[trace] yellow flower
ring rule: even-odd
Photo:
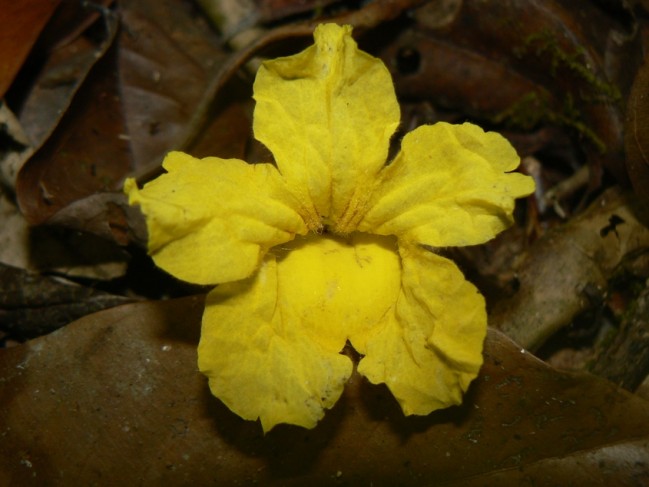
[[[209,378],[210,390],[234,412],[248,420],[260,419],[265,432],[281,422],[312,428],[336,402],[353,370],[352,361],[340,353],[348,340],[362,357],[357,370],[374,384],[386,383],[406,414],[425,415],[437,409],[461,403],[463,394],[480,369],[487,322],[484,299],[451,261],[436,254],[433,248],[481,244],[510,225],[516,198],[530,194],[535,189],[531,178],[513,172],[520,160],[505,138],[470,124],[421,126],[404,137],[397,157],[386,166],[390,139],[399,123],[399,109],[389,72],[381,61],[359,50],[351,35],[351,27],[326,24],[315,29],[315,44],[299,54],[262,63],[254,85],[254,134],[272,153],[276,162],[252,165],[240,160],[211,157],[199,160],[180,152],[171,152],[163,163],[166,173],[139,190],[132,179],[124,183],[131,204],[139,204],[147,218],[149,251],[158,266],[180,279],[199,284],[218,284],[207,297],[198,352],[199,369]]]

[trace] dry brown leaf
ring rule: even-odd
[[[228,485],[254,483],[265,485],[524,485],[633,485],[649,476],[649,403],[593,376],[559,373],[523,351],[496,330],[488,333],[483,371],[468,392],[463,405],[423,417],[405,418],[385,387],[372,386],[355,374],[338,404],[313,431],[281,425],[264,437],[258,424],[240,420],[209,394],[206,380],[196,370],[196,352],[203,299],[194,298],[127,305],[91,315],[52,334],[0,353],[0,481],[4,485],[94,485]]]
[[[219,38],[200,17],[193,15],[187,6],[175,1],[128,0],[121,3],[120,13],[123,29],[119,39],[119,66],[122,109],[126,123],[128,142],[133,159],[132,170],[139,174],[144,174],[159,167],[165,153],[173,148],[179,148],[187,136],[188,122],[201,99],[209,74],[224,61],[226,54],[220,46]],[[250,130],[245,130],[241,135],[244,140]]]
[[[127,143],[120,135],[126,133],[120,109],[120,99],[116,94],[118,85],[115,52],[112,48],[94,67],[76,95],[72,105],[59,122],[54,132],[45,144],[19,171],[16,187],[17,198],[21,210],[30,224],[42,224],[58,211],[75,201],[98,192],[115,191],[130,168]]]

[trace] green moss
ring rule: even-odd
[[[568,52],[561,47],[554,33],[549,30],[544,30],[529,36],[525,39],[522,47],[515,48],[514,52],[518,57],[522,57],[531,51],[538,57],[548,57],[550,62],[550,72],[554,77],[560,69],[567,69],[578,79],[582,81],[591,89],[594,96],[589,96],[585,93],[580,93],[585,102],[593,100],[619,102],[621,98],[620,90],[614,85],[605,81],[592,71],[586,63],[586,50],[580,47],[573,52]]]
[[[550,97],[544,96],[537,92],[529,92],[504,110],[492,117],[492,121],[498,124],[503,123],[511,127],[519,128],[525,130],[530,130],[546,119],[542,114],[549,110],[548,101]]]
[[[554,108],[549,94],[542,92],[531,92],[524,95],[517,101],[504,110],[492,117],[492,122],[499,124],[504,124],[509,127],[525,130],[530,130],[543,123],[549,123],[572,128],[591,142],[601,154],[606,151],[606,146],[593,130],[583,121],[582,115],[575,105],[571,95],[567,93],[560,111]]]
[[[598,76],[586,63],[586,51],[580,47],[571,52],[566,51],[561,45],[555,34],[547,29],[524,38],[523,45],[514,49],[514,54],[520,58],[530,54],[543,59],[543,65],[549,64],[549,72],[552,77],[557,77],[562,71],[564,76],[567,71],[572,74],[576,82],[575,91],[566,93],[557,105],[549,93],[541,90],[527,93],[509,107],[491,118],[495,123],[503,123],[511,127],[528,130],[542,123],[549,123],[572,128],[592,143],[600,153],[606,152],[606,146],[600,137],[585,123],[582,111],[579,107],[579,103],[620,103],[621,95],[617,87]],[[578,96],[578,103],[574,100]]]

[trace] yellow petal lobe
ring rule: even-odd
[[[259,417],[265,432],[280,422],[312,428],[323,415],[337,401],[352,370],[351,360],[340,354],[350,334],[365,334],[393,311],[400,280],[400,266],[394,238],[353,235],[346,239],[311,235],[273,249],[266,257],[260,271],[249,279],[219,286],[208,295],[198,353],[200,370],[208,376],[212,392],[234,412],[245,419],[254,420]]]
[[[264,254],[270,247],[293,239],[295,235],[306,233],[306,227],[300,216],[292,207],[296,205],[284,186],[276,168],[269,164],[251,165],[239,160],[214,158],[197,159],[180,152],[170,152],[162,165],[167,172],[138,190],[134,180],[127,180],[124,187],[131,204],[139,204],[146,218],[149,237],[148,249],[157,266],[180,279],[197,284],[213,284],[246,278],[258,267]]]
[[[475,287],[468,282],[453,262],[417,246],[400,246],[402,265],[401,288],[394,311],[384,323],[363,336],[350,338],[354,347],[365,356],[358,365],[358,371],[374,383],[385,383],[398,401],[406,415],[426,415],[435,410],[462,403],[463,394],[478,373],[482,363],[482,349],[487,327],[487,319],[484,300]]]
[[[358,49],[351,35],[351,27],[325,24],[317,27],[314,34],[315,44],[297,55],[264,62],[258,72],[254,85],[255,108],[253,125],[255,137],[273,153],[279,169],[301,204],[301,213],[311,230],[318,231],[324,219],[338,233],[351,233],[350,222],[359,213],[364,213],[373,180],[386,161],[390,138],[399,123],[399,108],[389,72],[381,61]]]
[[[518,167],[519,159],[509,142],[497,133],[487,132],[472,124],[453,125],[441,122],[434,125],[421,126],[403,137],[401,150],[393,162],[382,171],[381,178],[369,204],[369,209],[357,228],[361,231],[386,235],[396,235],[402,240],[438,247],[475,245],[488,241],[512,224],[515,199],[531,194],[534,190],[533,178],[517,173],[506,173]]]

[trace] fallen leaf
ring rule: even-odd
[[[130,0],[121,3],[120,13],[123,29],[119,39],[119,64],[121,103],[127,130],[125,134],[133,157],[132,170],[142,175],[159,167],[165,153],[171,149],[179,147],[187,136],[188,122],[201,99],[209,74],[224,61],[225,53],[220,47],[218,38],[205,22],[192,14],[185,5],[171,1],[154,2],[147,0]],[[247,131],[242,133],[244,140],[247,135]]]
[[[130,485],[227,485],[251,483],[266,485],[551,485],[637,485],[636,480],[649,477],[649,403],[593,376],[556,372],[493,329],[488,334],[483,368],[461,405],[423,417],[405,417],[385,387],[372,385],[354,374],[338,404],[313,431],[282,425],[264,436],[258,423],[241,420],[209,394],[206,379],[197,372],[196,353],[203,299],[192,297],[173,301],[137,303],[92,314],[52,334],[0,353],[0,432],[0,483],[7,485],[77,484]]]
[[[120,107],[120,99],[117,93],[118,80],[115,50],[111,49],[94,67],[77,93],[72,106],[65,114],[48,140],[20,170],[16,185],[16,195],[21,210],[30,224],[42,224],[58,211],[75,201],[98,192],[116,191],[130,167],[127,142],[120,135],[126,133]]]
[[[97,311],[134,301],[132,299],[115,295],[78,285],[48,276],[44,276],[0,263],[0,280],[3,284],[0,294],[0,330],[4,331],[10,338],[21,341],[47,334],[79,318]]]
[[[109,240],[104,240],[89,234],[69,231],[52,226],[35,228],[30,227],[14,203],[6,195],[0,194],[0,203],[0,263],[36,272],[54,274],[69,277],[107,281],[124,275],[127,269],[128,254]],[[120,232],[117,227],[113,232]],[[134,224],[128,228],[135,228]]]

